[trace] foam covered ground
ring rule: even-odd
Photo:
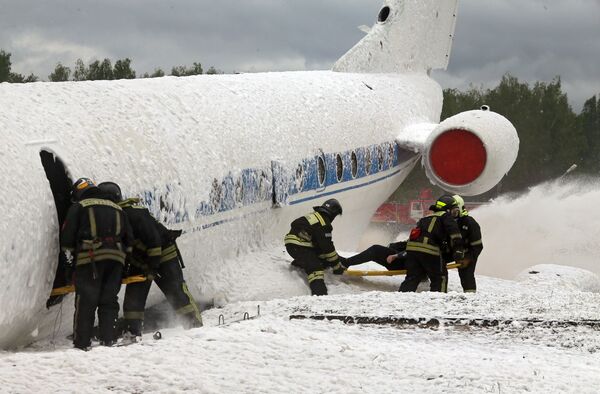
[[[591,273],[552,265],[532,267],[516,281],[480,277],[480,292],[472,295],[456,292],[459,281],[454,271],[450,275],[451,292],[447,294],[428,293],[403,294],[395,291],[371,291],[372,286],[394,290],[402,277],[370,279],[327,277],[331,295],[327,297],[302,296],[267,301],[235,302],[203,312],[205,327],[186,331],[180,328],[162,329],[163,339],[155,341],[149,333],[141,343],[115,348],[94,347],[89,353],[75,350],[63,336],[41,341],[18,352],[0,352],[0,378],[3,392],[93,392],[142,393],[188,391],[206,393],[237,392],[249,393],[312,392],[348,393],[449,392],[595,392],[600,382],[600,338],[598,326],[527,326],[523,321],[533,319],[558,322],[598,321],[600,279]],[[495,327],[452,325],[427,328],[415,326],[345,324],[339,321],[290,320],[291,315],[323,315],[379,317],[494,319],[513,322]],[[252,319],[238,321],[246,315]]]

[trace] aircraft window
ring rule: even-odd
[[[323,185],[325,181],[325,176],[326,172],[325,163],[323,156],[319,156],[317,159],[317,163],[318,177],[319,186],[323,186]]]
[[[372,168],[372,161],[371,152],[370,148],[367,148],[365,154],[365,171],[368,176],[371,172]]]
[[[378,17],[378,22],[382,23],[386,21],[389,16],[390,12],[390,8],[387,6],[386,6],[381,9],[379,14]]]
[[[223,188],[220,182],[215,178],[214,178],[212,183],[212,187],[209,196],[210,205],[214,213],[218,211],[220,207],[223,193]]]
[[[384,161],[384,155],[381,146],[378,146],[377,149],[378,167],[379,172],[380,171],[383,169]]]
[[[339,155],[341,154],[337,154],[336,157],[336,174],[338,182],[342,180],[343,176],[343,161],[341,156]]]
[[[296,178],[295,176],[296,187],[298,191],[302,191],[304,186],[305,181],[304,170],[304,166],[301,164],[299,164],[296,170]]]
[[[275,198],[275,197],[271,190],[272,186],[269,180],[268,175],[264,170],[261,170],[259,180],[259,196],[261,200],[265,200],[269,198],[270,195],[272,199]]]
[[[392,144],[391,143],[388,149],[388,161],[390,169],[392,166],[393,168],[394,160],[394,148]]]
[[[355,152],[353,151],[351,154],[351,173],[353,178],[356,178],[358,169],[357,157]]]
[[[237,203],[241,203],[243,201],[244,195],[244,186],[242,177],[241,176],[236,180],[235,191],[235,198]]]

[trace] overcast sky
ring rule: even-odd
[[[305,70],[327,69],[364,35],[357,27],[375,23],[382,0],[223,0],[219,1],[191,0],[0,0],[0,48],[12,53],[13,71],[26,75],[33,73],[45,81],[59,61],[72,68],[77,58],[82,58],[87,65],[92,60],[131,58],[138,75],[160,68],[169,73],[172,66],[200,62],[206,70],[210,65],[226,72]],[[600,0],[460,0],[455,40],[448,71],[433,74],[443,87],[466,89],[469,85],[494,87],[506,72],[526,81],[550,81],[558,75],[577,113],[586,99],[600,92]]]

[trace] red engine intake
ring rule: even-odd
[[[486,110],[467,111],[446,119],[435,128],[428,138],[423,158],[423,162],[427,175],[432,182],[447,191],[465,195],[474,195],[483,193],[496,185],[512,166],[517,156],[519,142],[515,127],[502,115]]]
[[[430,149],[430,161],[433,172],[440,178],[451,184],[458,185],[464,185],[473,182],[483,173],[487,159],[487,153],[484,144],[478,136],[467,130],[454,129],[445,132],[437,137],[434,141]]]

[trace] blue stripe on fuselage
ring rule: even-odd
[[[320,153],[311,158],[304,159],[294,166],[286,165],[276,162],[271,162],[271,168],[255,168],[243,169],[236,175],[230,173],[221,180],[214,179],[208,201],[200,201],[196,207],[194,218],[207,217],[260,203],[271,201],[276,205],[294,205],[368,186],[397,175],[407,164],[417,157],[417,153],[403,149],[393,142],[386,142],[381,144],[358,148],[344,152]],[[157,218],[161,218],[168,224],[178,224],[189,221],[190,215],[185,206],[177,205],[172,201],[181,201],[177,185],[166,185],[163,190],[147,191],[143,193],[143,202]],[[195,231],[212,227],[259,212],[264,212],[267,208],[258,211],[197,226],[189,231]],[[393,172],[365,182],[331,190],[332,187],[391,171]],[[298,195],[316,191],[315,195],[304,197]]]

